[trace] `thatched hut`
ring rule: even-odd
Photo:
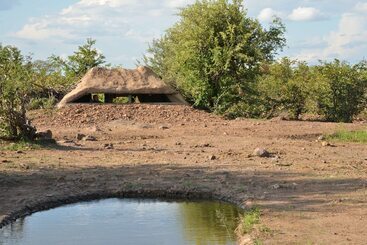
[[[93,96],[97,94],[104,94],[104,103],[112,103],[116,97],[129,97],[129,102],[136,101],[142,103],[171,103],[186,104],[186,102],[182,96],[175,90],[164,82],[150,69],[146,67],[139,67],[134,70],[119,68],[110,69],[106,68],[93,68],[86,73],[74,90],[73,90],[64,97],[58,105],[59,108],[64,106],[69,103],[88,103],[96,101]]]

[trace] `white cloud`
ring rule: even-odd
[[[293,21],[311,21],[323,19],[325,18],[324,14],[322,14],[320,10],[312,7],[299,7],[295,9],[294,8],[292,12],[288,17],[289,19]]]
[[[367,2],[363,3],[362,2],[358,2],[355,7],[355,10],[358,12],[367,13]]]
[[[309,61],[320,59],[332,59],[336,58],[350,60],[361,59],[367,50],[367,44],[365,40],[367,40],[367,15],[356,10],[358,6],[357,4],[353,11],[342,14],[337,30],[330,32],[322,38],[325,45],[323,48],[316,48],[304,49],[294,56],[297,59]]]
[[[266,22],[268,22],[274,19],[274,17],[281,17],[282,15],[282,13],[274,10],[275,9],[269,8],[266,8],[262,9],[257,18],[261,21]]]
[[[23,39],[31,40],[64,39],[84,39],[88,37],[103,36],[113,36],[119,38],[130,38],[142,42],[146,42],[157,36],[155,27],[150,27],[152,23],[152,18],[171,18],[172,13],[175,8],[194,2],[194,0],[166,0],[161,2],[157,2],[149,0],[82,0],[61,10],[58,14],[51,16],[45,16],[38,18],[33,18],[18,31],[11,35]],[[167,17],[167,12],[171,14]]]

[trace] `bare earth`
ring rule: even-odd
[[[366,129],[366,123],[340,124],[313,122],[242,120],[227,121],[221,118],[186,106],[166,105],[72,105],[57,111],[37,111],[30,113],[34,123],[40,131],[50,129],[58,142],[57,146],[20,152],[0,151],[0,227],[15,218],[43,209],[74,201],[115,196],[143,196],[215,198],[232,202],[243,207],[259,206],[263,213],[261,224],[269,228],[262,232],[255,232],[265,244],[366,244],[367,210],[367,144],[331,142],[333,146],[324,146],[316,139],[322,134],[331,133],[339,129]],[[252,156],[253,150],[258,147],[267,148],[273,155],[268,158]],[[96,141],[75,140],[78,133],[94,136]]]

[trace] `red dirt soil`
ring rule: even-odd
[[[30,112],[30,116],[39,130],[50,129],[58,142],[57,146],[20,152],[0,151],[0,223],[28,207],[31,212],[48,207],[45,203],[75,197],[91,195],[121,195],[126,192],[158,194],[171,193],[172,197],[179,193],[192,193],[227,200],[245,207],[259,206],[262,211],[261,224],[253,234],[265,244],[366,244],[367,234],[364,230],[367,225],[367,144],[333,142],[328,146],[323,146],[318,137],[341,129],[354,130],[367,128],[365,123],[347,124],[273,120],[268,121],[244,119],[229,121],[208,113],[179,105],[72,105],[53,111],[42,110]],[[266,148],[271,154],[267,159],[252,155],[256,147]],[[74,138],[77,133],[94,136],[97,141],[85,141]]]

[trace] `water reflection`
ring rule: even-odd
[[[216,202],[174,202],[138,199],[108,199],[104,200],[70,205],[34,214],[24,219],[20,219],[0,230],[0,244],[110,244],[210,244],[235,244],[234,230],[236,227],[239,210],[232,205]]]
[[[186,239],[192,242],[192,244],[212,244],[216,243],[221,245],[226,244],[230,241],[234,241],[236,237],[234,231],[238,224],[238,218],[240,214],[239,209],[232,205],[218,202],[204,202],[194,203],[183,203],[180,205],[181,217],[182,217]]]

